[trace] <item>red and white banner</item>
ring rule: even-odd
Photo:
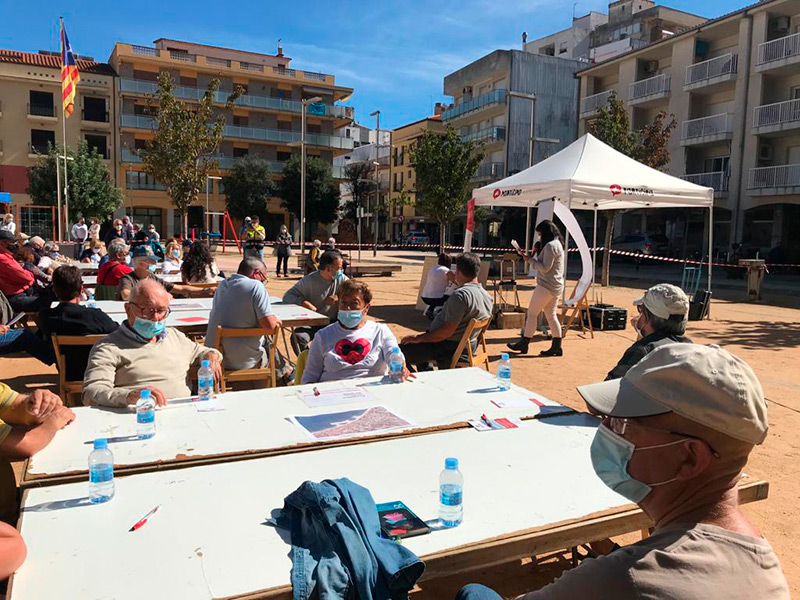
[[[475,209],[475,199],[470,199],[467,204],[467,209],[466,226],[464,242],[464,252],[471,252],[474,229]]]

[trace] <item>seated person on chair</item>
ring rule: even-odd
[[[426,281],[421,294],[421,299],[428,307],[425,312],[426,317],[433,319],[434,311],[437,307],[443,306],[449,297],[446,293],[451,283],[450,279],[452,275],[450,268],[452,263],[452,259],[450,255],[446,253],[439,253],[437,261],[437,265],[431,268],[427,276]]]
[[[179,330],[166,326],[166,320],[170,313],[169,307],[172,296],[156,281],[146,279],[134,285],[125,307],[127,318],[116,331],[95,344],[90,353],[83,386],[83,403],[88,404],[122,407],[136,404],[142,389],[149,389],[158,406],[164,406],[168,399],[190,396],[191,391],[186,381],[190,368],[202,359],[209,359],[217,382],[221,373],[221,353],[192,341]]]
[[[242,329],[257,328],[263,329],[265,334],[272,334],[281,326],[281,322],[273,313],[265,284],[267,276],[267,268],[261,259],[252,255],[240,261],[237,273],[220,282],[214,297],[205,339],[205,344],[209,347],[216,347],[217,327]],[[224,368],[234,370],[263,368],[268,366],[269,337],[250,337],[223,338],[222,343]],[[285,378],[292,373],[292,368],[276,350],[276,377]]]
[[[52,299],[52,293],[36,284],[36,280],[33,273],[25,269],[16,259],[16,254],[19,249],[17,238],[10,232],[6,230],[0,230],[0,290],[6,297],[12,308],[17,312],[37,312],[42,308],[49,305]]]
[[[46,365],[52,365],[54,361],[53,349],[49,341],[44,341],[30,330],[24,327],[10,328],[7,324],[14,316],[14,312],[3,293],[0,291],[0,356],[19,353],[25,353],[37,359]]]
[[[492,318],[493,300],[478,281],[481,261],[474,253],[466,252],[456,259],[456,281],[457,287],[429,327],[427,332],[414,336],[408,336],[403,339],[400,347],[408,364],[427,370],[430,362],[436,362],[440,368],[449,368],[452,358],[471,319],[484,320]],[[476,339],[470,340],[474,347]]]
[[[598,558],[587,559],[550,584],[517,600],[636,600],[646,598],[671,600],[790,599],[789,588],[774,550],[739,507],[737,486],[753,447],[764,442],[768,429],[767,405],[761,385],[748,364],[720,347],[678,343],[658,347],[620,378],[577,388],[592,412],[605,416],[591,444],[591,460],[597,476],[610,488],[640,507],[655,525],[651,536]],[[457,600],[500,600],[499,595],[485,587],[472,585],[460,590]]]
[[[81,272],[76,266],[66,265],[57,269],[53,275],[53,289],[60,303],[56,307],[44,309],[40,314],[40,329],[46,340],[53,335],[72,335],[81,336],[113,333],[119,326],[106,313],[97,308],[90,308],[80,304],[83,287]],[[65,376],[68,381],[79,381],[83,380],[91,346],[66,346],[61,349],[64,356],[66,372]]]
[[[108,245],[108,254],[109,260],[100,265],[97,276],[97,285],[110,286],[117,287],[122,277],[134,271],[127,263],[126,258],[128,256],[129,248],[121,238],[116,238]]]
[[[285,303],[300,305],[308,309],[328,316],[332,321],[337,318],[338,308],[338,292],[340,287],[348,278],[344,275],[342,267],[342,256],[338,251],[332,250],[321,254],[319,265],[319,270],[306,276],[298,282],[284,294],[283,299]],[[322,326],[296,328],[292,337],[293,346],[298,354],[306,348],[315,335]]]
[[[398,345],[395,337],[387,325],[366,319],[372,298],[372,293],[367,284],[353,280],[349,280],[343,283],[339,291],[338,321],[318,331],[309,349],[308,357],[302,377],[302,384],[376,376],[387,375],[390,354]],[[404,379],[409,376],[408,370],[404,367]]]
[[[658,347],[673,343],[691,343],[690,339],[684,336],[688,321],[689,299],[679,287],[669,284],[658,284],[648,289],[642,297],[633,302],[639,312],[638,316],[631,319],[631,324],[638,334],[638,340],[627,349],[618,363],[607,375],[606,380],[621,378],[633,366]]]
[[[138,282],[148,279],[156,281],[170,294],[173,292],[191,297],[206,296],[213,296],[214,288],[201,288],[184,284],[174,284],[157,277],[155,273],[157,261],[152,249],[147,245],[140,245],[133,248],[132,252],[133,260],[133,271],[121,277],[118,286],[117,300],[128,300],[133,286]]]

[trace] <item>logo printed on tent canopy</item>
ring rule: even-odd
[[[501,196],[505,197],[512,196],[520,196],[523,190],[519,188],[502,190],[498,188],[493,190],[493,199],[496,199]]]
[[[614,196],[619,195],[622,193],[622,187],[616,184],[612,184],[609,188],[612,194],[612,197],[616,197]]]

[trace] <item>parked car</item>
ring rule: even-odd
[[[407,233],[403,239],[402,243],[409,245],[426,245],[430,244],[430,239],[428,235],[422,232],[412,232]]]
[[[663,256],[669,256],[670,250],[669,240],[664,234],[627,234],[616,237],[612,241],[612,249],[646,255]]]

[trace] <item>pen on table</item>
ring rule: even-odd
[[[320,396],[321,394],[321,393],[316,386],[315,388],[314,386],[313,390],[314,396]]]
[[[157,513],[161,507],[161,505],[158,505],[155,507],[143,517],[132,526],[129,530],[130,533],[137,530],[143,526],[148,522],[149,518]]]
[[[497,428],[495,424],[484,414],[481,415],[481,420],[491,429],[495,429]]]

